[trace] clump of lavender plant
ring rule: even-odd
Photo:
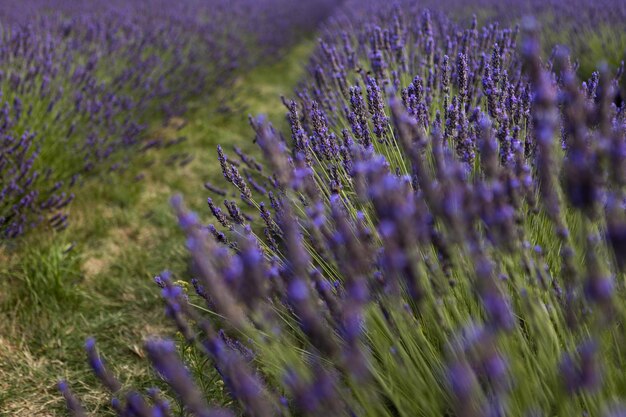
[[[218,150],[225,176],[241,193],[244,210],[230,200],[226,204],[228,215],[211,199],[211,210],[224,230],[205,225],[185,208],[179,196],[172,200],[193,261],[196,294],[187,294],[165,274],[158,278],[170,315],[186,339],[208,355],[246,416],[304,415],[441,416],[615,415],[626,395],[623,371],[625,311],[618,300],[624,292],[624,271],[626,107],[614,104],[619,81],[605,68],[584,84],[578,81],[568,56],[561,53],[542,61],[536,22],[525,20],[521,40],[519,30],[472,24],[466,30],[426,11],[416,16],[399,9],[367,27],[332,26],[311,63],[312,81],[299,92],[297,101],[285,101],[292,138],[286,139],[263,119],[250,120],[267,166],[242,173],[232,168],[223,149]],[[150,358],[191,412],[201,416],[216,412],[206,406],[197,410],[196,391],[168,344],[167,355]],[[201,313],[205,308],[220,316],[218,321]],[[228,343],[218,336],[215,326],[223,327]],[[244,216],[257,210],[259,223]]]

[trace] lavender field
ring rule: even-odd
[[[626,2],[615,0],[437,0],[134,0],[26,0],[0,3],[0,416],[224,417],[228,416],[479,417],[626,416],[626,26]]]

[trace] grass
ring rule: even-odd
[[[184,136],[187,140],[173,146],[148,151],[132,166],[118,176],[88,180],[71,209],[71,226],[62,233],[34,233],[0,250],[0,415],[23,416],[65,416],[62,400],[54,386],[59,378],[66,378],[93,415],[112,415],[107,406],[109,397],[99,388],[86,363],[82,345],[86,337],[95,336],[102,352],[115,373],[124,377],[124,386],[144,388],[158,383],[142,353],[142,339],[149,335],[174,333],[164,315],[158,289],[153,283],[153,277],[166,268],[181,275],[187,268],[184,241],[169,207],[169,198],[176,192],[183,193],[190,206],[206,214],[204,181],[220,182],[221,174],[216,159],[216,144],[222,144],[227,151],[235,144],[245,150],[253,149],[252,132],[247,123],[247,114],[265,114],[277,124],[281,124],[285,111],[278,100],[281,94],[290,95],[302,75],[313,42],[306,41],[293,48],[279,61],[256,69],[238,79],[232,111],[224,111],[222,101],[213,96],[211,101],[199,99],[191,103],[183,119],[170,120],[167,124],[154,123],[149,136],[167,141]],[[184,164],[192,156],[192,162]]]

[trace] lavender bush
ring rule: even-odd
[[[43,223],[58,229],[66,226],[67,216],[65,209],[74,197],[73,187],[85,174],[121,170],[142,147],[140,142],[147,122],[162,115],[169,116],[184,112],[184,103],[198,93],[209,94],[218,86],[227,86],[240,68],[246,68],[276,55],[286,46],[314,27],[328,12],[333,2],[323,0],[306,4],[284,0],[253,1],[189,0],[178,2],[147,0],[136,2],[114,1],[103,4],[66,0],[46,1],[30,0],[22,2],[8,2],[0,6],[0,209],[0,234],[4,239],[19,236],[26,230]],[[279,25],[284,38],[267,37]]]
[[[612,0],[601,0],[597,1],[581,0],[566,1],[556,0],[532,0],[518,1],[480,0],[465,1],[451,0],[425,0],[418,3],[407,0],[383,3],[376,0],[365,0],[358,3],[348,2],[348,6],[340,9],[343,18],[338,21],[358,22],[362,24],[373,23],[377,18],[387,20],[395,5],[405,12],[417,16],[423,8],[427,8],[434,14],[443,12],[446,16],[465,21],[474,14],[479,24],[495,24],[513,27],[521,22],[522,17],[532,15],[541,23],[544,51],[549,54],[554,44],[567,45],[573,52],[578,72],[588,78],[602,59],[615,68],[626,58],[626,37],[621,27],[626,16],[626,4]]]
[[[626,255],[626,107],[617,99],[623,66],[613,73],[604,65],[586,82],[578,80],[572,59],[561,47],[548,60],[542,58],[538,24],[532,18],[511,29],[496,25],[459,27],[440,13],[401,5],[357,14],[350,6],[326,26],[325,35],[311,62],[311,79],[286,106],[291,132],[285,137],[262,118],[250,119],[266,165],[236,150],[236,159],[217,148],[223,175],[241,198],[217,203],[226,193],[210,185],[217,197],[207,200],[216,225],[206,225],[176,197],[172,200],[193,262],[193,292],[176,283],[168,272],[157,277],[168,311],[183,337],[212,361],[237,405],[232,411],[212,406],[169,340],[149,340],[145,347],[151,362],[190,414],[200,416],[348,415],[353,416],[621,416],[626,396],[623,302]],[[119,385],[89,340],[86,350],[95,373],[114,394],[113,409],[121,416],[173,416],[170,406],[153,390],[146,398]],[[59,385],[74,416],[86,415],[65,382]]]

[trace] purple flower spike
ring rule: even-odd
[[[194,383],[188,371],[178,356],[174,343],[170,341],[153,339],[146,342],[145,347],[149,358],[159,372],[181,399],[183,403],[187,406],[192,413],[199,417],[209,417],[226,416],[233,415],[223,410],[216,410],[209,407],[206,403],[202,394]]]
[[[84,410],[78,399],[74,395],[71,391],[66,381],[59,381],[57,385],[62,394],[65,399],[68,410],[73,417],[88,417]]]
[[[96,349],[95,340],[96,339],[90,338],[85,342],[85,349],[87,353],[89,363],[93,371],[103,384],[110,392],[115,393],[121,389],[121,384],[109,370],[105,366]]]

